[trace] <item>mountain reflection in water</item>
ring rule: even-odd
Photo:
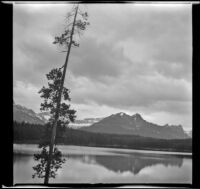
[[[92,147],[75,147],[61,146],[62,150],[64,153],[66,161],[58,171],[55,179],[50,179],[50,183],[191,183],[192,179],[192,160],[191,155],[175,154],[166,154],[151,152],[147,153],[143,152],[120,149],[103,149]],[[24,153],[14,153],[13,163],[14,165],[14,183],[43,183],[43,179],[36,178],[32,178],[33,171],[32,167],[38,163],[33,158],[33,153],[26,153],[27,150],[33,149],[34,146],[19,146],[23,147],[20,152]]]
[[[91,164],[97,164],[115,172],[121,173],[126,171],[130,171],[131,172],[135,175],[139,173],[140,171],[146,167],[150,167],[158,164],[166,166],[164,167],[172,166],[181,167],[183,163],[183,158],[181,157],[177,157],[172,155],[164,156],[160,155],[152,156],[152,157],[148,155],[134,154],[135,155],[122,156],[118,155],[112,156],[107,156],[95,155],[97,156],[91,155],[70,155],[67,157],[74,159],[75,159],[84,163]]]

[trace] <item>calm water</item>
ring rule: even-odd
[[[161,154],[149,151],[143,151],[119,149],[100,148],[90,147],[66,146],[60,146],[59,148],[66,156],[66,162],[63,164],[62,169],[58,170],[56,179],[50,179],[50,183],[192,183],[192,161],[191,156],[186,156],[179,154]],[[14,154],[13,162],[14,164],[14,183],[43,183],[43,180],[39,179],[32,179],[33,170],[32,167],[38,163],[34,161],[32,154],[37,150],[37,145],[14,145],[14,151],[22,154]]]

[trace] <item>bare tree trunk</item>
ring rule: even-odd
[[[62,77],[61,84],[60,88],[59,93],[56,111],[54,123],[52,133],[51,140],[49,148],[49,155],[46,168],[45,175],[44,184],[48,184],[49,181],[50,169],[52,158],[52,157],[54,146],[56,135],[57,122],[59,117],[60,107],[62,94],[64,83],[66,71],[69,57],[70,52],[73,39],[74,29],[75,24],[78,11],[78,6],[77,4],[76,11],[74,17],[74,19],[71,32],[69,45],[68,48],[67,54],[64,66]]]

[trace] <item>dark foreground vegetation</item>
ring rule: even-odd
[[[192,139],[172,139],[174,140],[159,139],[137,136],[110,134],[92,133],[75,129],[70,128],[66,128],[65,132],[64,132],[63,136],[58,138],[57,141],[58,144],[73,145],[85,146],[102,147],[112,147],[121,148],[151,150],[176,151],[179,152],[192,152]],[[27,123],[19,123],[14,121],[13,127],[14,137],[14,143],[29,144],[39,144],[40,140],[43,135],[45,131],[45,125],[39,125]]]

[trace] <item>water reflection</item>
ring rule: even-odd
[[[30,162],[30,158],[33,158],[33,156],[27,155],[21,155],[17,154],[19,155],[14,155],[13,158],[13,162],[14,164],[21,163],[22,162],[26,164],[26,163]]]
[[[153,157],[148,156],[144,154],[134,154],[136,155],[122,156],[104,156],[100,155],[96,156],[92,155],[70,155],[67,157],[78,160],[84,163],[91,164],[97,164],[102,166],[110,170],[118,173],[122,173],[126,171],[130,171],[131,172],[135,175],[139,173],[140,171],[146,167],[150,167],[159,164],[166,166],[164,167],[172,166],[181,167],[183,163],[183,157],[169,156],[164,155],[166,156],[158,155]]]
[[[78,154],[71,153],[66,157],[66,162],[58,172],[56,179],[51,179],[50,182],[53,183],[139,183],[191,183],[192,167],[192,162],[191,157],[189,158],[182,156],[154,154],[137,153],[125,154],[120,153],[116,154],[115,153],[101,154],[90,154],[82,152]],[[33,170],[32,168],[37,162],[34,161],[33,156],[25,155],[17,155],[15,154],[13,159],[14,167],[14,183],[43,183],[43,179],[32,179]]]

